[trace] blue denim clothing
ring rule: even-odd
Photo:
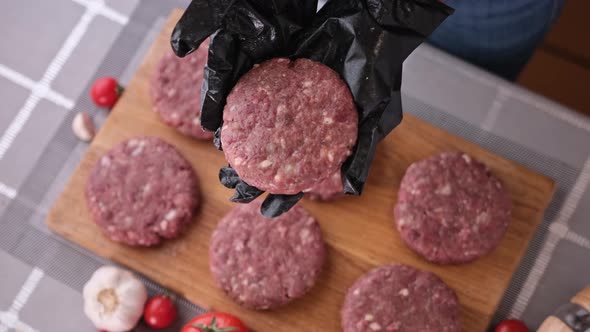
[[[544,37],[560,12],[565,0],[444,0],[442,1],[455,9],[455,13],[448,18],[433,34],[429,40],[433,45],[506,78],[510,80],[515,79]]]

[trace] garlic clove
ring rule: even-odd
[[[84,112],[77,113],[72,122],[72,129],[75,135],[81,140],[87,142],[93,139],[95,135],[95,128],[94,123],[91,117],[88,113]]]

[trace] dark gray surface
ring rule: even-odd
[[[531,110],[527,103],[521,100],[514,99],[510,99],[505,103],[506,115],[498,116],[497,120],[494,125],[494,132],[502,136],[529,147],[537,152],[550,155],[573,166],[582,168],[587,158],[590,145],[590,132],[581,128],[577,128],[560,121],[555,121],[551,115],[541,112],[536,112],[535,116],[531,118]],[[529,126],[534,128],[534,130],[528,130]],[[587,154],[581,153],[583,150]]]
[[[4,132],[18,111],[18,110],[24,103],[29,92],[28,90],[20,86],[16,85],[8,80],[0,77],[0,97],[3,101],[2,106],[2,111],[0,111],[0,132]]]
[[[119,0],[105,0],[105,2],[108,6],[112,8],[118,12],[124,15],[131,15],[135,9],[140,0],[127,0],[123,1]],[[153,1],[155,0],[147,0],[149,1],[144,1],[146,2]]]
[[[51,140],[57,130],[59,130],[64,118],[68,115],[69,111],[46,100],[41,100],[33,110],[34,114],[24,125],[19,136],[19,141],[25,142],[25,146],[14,144],[9,148],[2,159],[0,159],[0,172],[3,177],[2,182],[13,188],[19,188],[25,180],[32,168],[26,166],[36,164],[45,147]],[[19,164],[22,167],[14,167]]]
[[[580,266],[583,264],[587,264],[587,260],[579,260],[575,257],[582,258],[588,254],[588,249],[577,245],[568,241],[562,241],[557,246],[553,254],[552,261],[560,261],[560,263],[553,272],[544,274],[540,282],[543,286],[543,291],[537,292],[531,298],[531,303],[568,303],[571,295],[580,291],[579,284],[587,284],[590,279],[590,271]],[[536,310],[533,305],[525,311],[525,316],[534,321],[542,321],[545,317],[543,310]],[[567,275],[568,282],[564,284],[564,279]]]
[[[3,1],[0,22],[0,38],[4,44],[0,53],[0,63],[13,69],[36,81],[41,79],[50,62],[84,11],[83,7],[69,0],[54,0],[50,1],[30,0],[21,0],[17,1]]]
[[[10,307],[24,281],[28,277],[31,272],[32,268],[16,258],[0,250],[0,260],[2,263],[2,269],[0,269],[0,279],[3,283],[2,292],[0,292],[0,307],[4,309]]]
[[[20,319],[25,322],[35,322],[35,326],[41,326],[40,330],[47,331],[90,331],[94,330],[93,325],[84,315],[73,315],[71,308],[83,308],[83,301],[78,291],[55,279],[46,275],[39,283],[27,302],[27,305],[22,308],[19,314]],[[68,305],[51,305],[51,310],[48,310],[48,305],[55,302],[64,303],[68,303]],[[59,299],[56,299],[56,294],[59,294]]]
[[[107,7],[91,7],[99,0],[61,0],[55,1],[28,0],[2,3],[0,34],[5,40],[14,42],[17,29],[25,29],[23,35],[29,39],[43,39],[24,47],[35,54],[25,54],[10,47],[0,51],[0,96],[4,100],[0,115],[0,264],[0,331],[94,331],[80,308],[82,286],[98,266],[109,262],[50,233],[44,223],[45,216],[87,147],[71,134],[70,124],[75,111],[89,111],[99,124],[108,114],[92,105],[88,95],[90,84],[97,77],[108,75],[119,77],[125,83],[130,79],[172,8],[186,5],[189,1],[127,0],[106,0]],[[590,189],[590,121],[554,103],[514,86],[427,46],[421,46],[406,62],[403,89],[405,111],[553,178],[558,184],[557,191],[545,218],[512,282],[494,320],[510,316],[523,318],[533,329],[551,312],[585,285],[590,276],[586,255],[590,249]],[[56,73],[47,73],[47,68],[84,14],[91,15],[80,42],[73,46]],[[34,85],[43,75],[50,92],[40,93],[9,73],[18,73]],[[200,310],[181,299],[179,325]],[[31,93],[41,98],[26,118],[22,116],[26,98],[31,99]],[[161,291],[160,287],[146,280],[152,293]],[[40,312],[54,305],[55,315]],[[30,17],[19,20],[26,8],[31,11]],[[30,297],[22,301],[23,290],[30,290]],[[38,20],[34,29],[23,23]],[[37,27],[48,30],[38,38]],[[23,302],[22,308],[13,309],[16,302]],[[54,301],[61,296],[69,301]],[[8,148],[2,154],[2,143]],[[87,8],[100,8],[96,13]],[[10,127],[12,136],[5,130]],[[142,326],[139,331],[149,330]]]
[[[115,24],[110,20],[101,16],[97,16],[90,24],[84,38],[76,48],[55,79],[52,84],[53,89],[61,92],[67,97],[75,101],[81,94],[86,92],[84,89],[89,77],[93,76],[99,66],[119,33],[122,29],[121,25]],[[106,76],[110,73],[104,73]]]
[[[577,208],[572,216],[571,221],[571,231],[577,234],[590,234],[590,190],[586,190],[584,194],[582,195],[578,204]]]

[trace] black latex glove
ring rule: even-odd
[[[214,143],[221,150],[219,137],[226,97],[241,76],[256,64],[275,57],[308,58],[325,64],[340,74],[350,88],[359,113],[359,129],[357,143],[352,154],[342,166],[342,177],[345,194],[360,195],[367,178],[378,142],[400,123],[402,116],[400,89],[402,62],[452,12],[451,8],[434,0],[331,0],[316,14],[317,0],[193,0],[173,31],[171,43],[177,56],[184,56],[197,49],[202,41],[211,35],[209,55],[202,92],[202,107],[201,122],[203,127],[216,133]],[[220,181],[227,187],[236,189],[231,201],[244,203],[252,201],[264,192],[243,182],[230,166],[220,170]],[[304,194],[300,193],[295,195],[268,195],[262,206],[262,213],[268,217],[275,217],[290,209]]]

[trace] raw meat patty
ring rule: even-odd
[[[203,82],[204,69],[208,56],[209,41],[207,38],[195,52],[183,58],[177,57],[172,51],[168,51],[160,60],[152,77],[151,90],[153,109],[157,112],[164,123],[175,128],[183,134],[199,139],[209,139],[213,137],[213,133],[206,131],[201,128],[200,116],[201,112],[201,90]]]
[[[223,116],[224,124],[220,135],[226,158],[242,179],[250,185],[271,193],[292,194],[310,190],[315,184],[327,178],[339,170],[344,160],[349,156],[357,138],[358,115],[350,92],[345,82],[331,69],[323,64],[306,59],[291,60],[283,58],[275,58],[258,65],[241,78],[228,97]]]
[[[379,331],[412,332],[460,332],[459,302],[455,292],[433,273],[421,271],[407,265],[388,265],[376,268],[359,278],[348,292],[342,310],[342,326],[344,332],[372,332]]]
[[[188,225],[192,220],[199,203],[198,180],[189,162],[173,147],[161,139],[153,137],[138,137],[122,142],[99,159],[90,174],[86,187],[87,204],[95,222],[111,240],[131,245],[150,246],[160,243],[162,239],[176,238]]]
[[[458,152],[446,152],[415,163],[408,168],[400,186],[397,203],[394,210],[396,224],[402,238],[409,247],[429,261],[442,264],[470,262],[492,251],[499,243],[508,226],[511,215],[511,201],[500,180],[493,176],[485,165],[466,154]]]
[[[314,200],[329,201],[336,200],[345,196],[343,192],[343,186],[342,181],[341,174],[340,170],[331,176],[312,188],[312,190],[305,194],[311,199]]]
[[[246,205],[238,205],[221,220],[212,236],[210,247],[210,269],[218,285],[222,289],[235,301],[244,307],[261,310],[278,307],[304,295],[315,283],[322,269],[326,255],[326,250],[319,225],[312,216],[298,205],[277,218],[267,219],[260,214],[260,201],[255,201]]]

